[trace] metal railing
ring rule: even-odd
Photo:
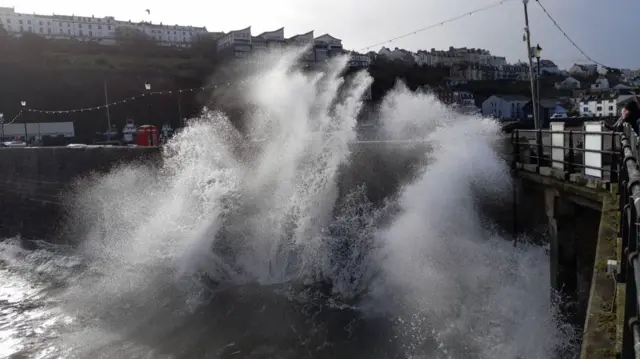
[[[564,172],[566,179],[569,179],[570,175],[578,173],[585,177],[596,178],[614,183],[618,181],[618,159],[620,155],[619,144],[617,140],[620,136],[620,132],[605,131],[602,122],[597,121],[583,123],[582,128],[566,129],[566,122],[551,122],[549,130],[514,130],[511,134],[511,142],[513,146],[514,163],[535,165],[535,172],[540,173],[540,167],[549,167],[560,172]]]
[[[621,359],[640,358],[640,311],[640,298],[638,294],[638,284],[640,280],[640,260],[638,252],[640,247],[639,227],[640,223],[640,172],[638,168],[638,138],[634,130],[629,125],[625,123],[621,137],[621,154],[619,184],[620,231],[621,243],[621,260],[616,278],[616,283],[625,283],[626,290],[624,314],[624,322]]]

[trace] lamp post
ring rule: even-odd
[[[537,103],[535,99],[536,95],[535,88],[533,72],[533,65],[531,49],[530,32],[529,26],[528,9],[528,4],[529,0],[523,0],[525,20],[525,29],[524,27],[525,35],[525,40],[527,44],[527,51],[529,62],[529,70],[531,91],[532,99],[533,115],[535,127],[536,130],[540,130],[538,118],[537,107],[533,104]]]
[[[107,121],[108,131],[107,130],[108,141],[111,141],[111,133],[112,129],[110,119],[110,114],[108,98],[107,86],[106,79],[104,79],[103,82],[104,91],[105,103],[106,113],[107,117]]]
[[[27,135],[28,137],[27,130],[27,125],[26,120],[23,120],[24,128],[25,137],[24,139],[25,145],[27,142]],[[25,109],[26,105],[26,101],[22,100],[24,101],[21,101],[21,105],[23,110]]]
[[[0,142],[4,141],[4,117],[3,113],[0,113]]]
[[[542,159],[542,140],[541,125],[538,110],[534,80],[533,67],[533,57],[531,45],[531,35],[529,26],[528,5],[529,0],[523,0],[525,20],[525,39],[527,46],[527,50],[529,65],[529,72],[531,92],[532,100],[533,116],[536,133],[537,155],[538,169],[541,165]]]
[[[150,146],[154,146],[153,135],[151,124],[151,121],[149,121],[148,134],[148,145]],[[146,93],[149,94],[151,89],[151,86],[149,82],[145,82],[145,85],[144,83]],[[148,106],[148,110],[149,118],[151,115],[151,103],[149,100]]]
[[[537,105],[538,111],[539,121],[541,124],[540,128],[541,127],[542,127],[543,116],[541,104],[540,89],[540,78],[541,74],[540,65],[540,61],[541,57],[542,49],[539,44],[537,44],[535,50],[535,54],[537,65],[537,71],[536,84],[537,94],[536,93],[537,100]]]

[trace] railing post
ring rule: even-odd
[[[515,164],[516,164],[521,161],[519,147],[520,147],[519,140],[519,131],[516,129],[512,134],[512,144],[514,148],[513,150],[514,152],[514,169],[516,168]]]
[[[543,130],[539,129],[536,132],[536,144],[537,150],[536,148],[537,156],[537,172],[539,173],[540,166],[541,168],[542,166],[543,150],[542,135],[542,131]]]
[[[618,182],[620,168],[621,168],[620,164],[618,160],[618,153],[616,147],[616,141],[617,133],[612,131],[611,136],[611,143],[610,174],[610,183],[614,183]]]
[[[573,138],[573,132],[571,129],[569,132],[569,144],[568,165],[568,173],[571,174],[573,173],[574,169],[575,156]]]

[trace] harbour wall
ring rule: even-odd
[[[54,241],[64,214],[64,196],[78,178],[94,173],[106,172],[118,164],[136,161],[157,161],[160,157],[158,148],[130,147],[45,147],[9,148],[0,148],[0,230],[0,239],[19,235],[24,239]]]

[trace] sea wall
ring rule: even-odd
[[[63,198],[65,191],[71,188],[73,182],[79,177],[95,172],[106,172],[118,164],[142,160],[155,161],[160,157],[158,148],[127,147],[36,147],[32,148],[0,148],[0,230],[0,239],[20,235],[23,239],[45,240],[54,241],[63,212]]]

